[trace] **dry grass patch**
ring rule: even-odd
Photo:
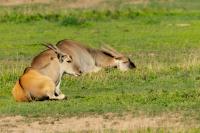
[[[135,4],[142,4],[146,5],[146,4],[150,3],[150,0],[127,0],[130,2],[128,3]],[[173,2],[175,0],[157,0],[157,2],[163,3],[168,2]]]
[[[98,5],[105,0],[77,0],[72,2],[71,2],[66,5],[67,7],[72,8],[86,8],[93,7]]]
[[[0,5],[9,6],[11,6],[23,4],[27,4],[40,3],[46,3],[44,4],[50,3],[50,0],[0,0]]]
[[[149,3],[149,0],[129,0],[129,3],[134,4],[145,4]]]
[[[150,117],[144,116],[134,117],[131,115],[126,115],[119,117],[113,114],[109,114],[102,116],[98,115],[82,117],[75,117],[67,118],[69,117],[61,118],[54,118],[50,117],[44,118],[28,118],[20,116],[6,117],[1,117],[0,120],[0,131],[7,132],[15,132],[13,131],[22,132],[58,132],[71,131],[75,132],[86,131],[100,131],[109,130],[111,129],[117,131],[135,131],[139,129],[146,128],[167,128],[177,130],[184,130],[188,129],[192,127],[194,128],[198,128],[200,126],[196,124],[197,123],[191,121],[189,126],[183,123],[185,122],[182,122],[183,117],[179,115],[175,114],[171,115],[167,114],[160,116]]]
[[[98,5],[105,0],[75,0],[71,1],[57,0],[59,1],[55,0],[54,1],[50,0],[0,0],[0,5],[7,6],[12,6],[24,4],[33,4],[37,3],[46,4],[58,5],[60,7],[77,8],[85,8],[94,7]]]

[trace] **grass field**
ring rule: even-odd
[[[113,113],[120,115],[127,113],[137,116],[144,115],[154,117],[166,114],[175,114],[182,117],[182,121],[186,123],[193,121],[194,125],[199,127],[200,117],[200,7],[200,2],[197,0],[186,1],[188,0],[178,0],[155,2],[157,1],[148,1],[147,3],[131,4],[118,0],[114,1],[105,1],[95,9],[94,6],[86,8],[76,8],[66,9],[64,5],[60,5],[61,8],[55,7],[55,3],[45,4],[6,6],[0,6],[0,116],[13,116],[17,115],[33,117],[44,117],[49,116],[53,117],[70,116],[77,116]],[[25,67],[30,65],[31,59],[41,51],[45,49],[39,43],[46,42],[55,43],[64,38],[76,40],[88,46],[96,48],[105,43],[110,45],[129,56],[134,61],[137,66],[136,70],[125,72],[121,72],[115,69],[105,69],[95,74],[84,75],[80,77],[64,76],[61,87],[61,91],[68,96],[69,100],[59,101],[49,101],[25,103],[16,103],[11,96],[11,90],[17,80],[22,73]]]

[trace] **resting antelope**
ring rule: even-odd
[[[96,72],[105,67],[115,67],[121,70],[122,71],[127,71],[125,70],[136,68],[135,64],[129,58],[113,49],[113,48],[107,46],[100,49],[95,49],[86,47],[77,42],[70,40],[61,40],[56,44],[58,48],[62,50],[62,52],[67,53],[69,53],[73,58],[74,63],[78,66],[83,73]]]
[[[66,53],[61,52],[56,46],[50,44],[48,45],[44,45],[50,48],[41,53],[33,59],[32,66],[25,69],[24,73],[19,79],[16,83],[12,91],[12,93],[16,101],[21,102],[23,102],[35,100],[52,99],[57,100],[64,99],[65,95],[61,93],[60,89],[59,89],[61,77],[62,77],[63,73],[67,73],[69,74],[76,75],[74,76],[80,75],[80,70],[72,64],[72,57],[70,56]]]

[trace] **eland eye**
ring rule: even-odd
[[[66,62],[70,63],[73,61],[69,60]]]

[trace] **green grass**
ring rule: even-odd
[[[52,12],[48,6],[43,5],[50,12],[39,12],[42,10],[36,6],[24,6],[6,8],[2,7],[0,15],[0,115],[7,115],[44,116],[53,116],[91,114],[102,114],[110,112],[117,113],[129,112],[135,114],[143,113],[149,115],[158,115],[164,113],[179,113],[189,118],[200,120],[200,38],[200,11],[196,7],[200,2],[193,0],[196,4],[190,4],[185,7],[185,1],[177,1],[173,3],[168,3],[164,6],[161,4],[153,2],[145,7],[140,8],[140,6],[125,9],[128,5],[124,5],[117,10],[100,9],[96,10],[92,9],[81,10],[59,11]],[[102,44],[106,43],[125,53],[136,63],[138,69],[124,73],[114,69],[105,69],[96,74],[91,74],[78,77],[64,76],[61,87],[61,91],[69,97],[69,100],[59,101],[51,101],[24,103],[16,103],[11,96],[11,90],[24,68],[30,64],[32,58],[44,49],[39,43],[46,42],[54,43],[65,38],[76,40],[89,46],[97,48]],[[24,7],[36,10],[28,14],[24,12]],[[190,24],[182,28],[181,24]],[[195,7],[191,9],[188,7]]]

